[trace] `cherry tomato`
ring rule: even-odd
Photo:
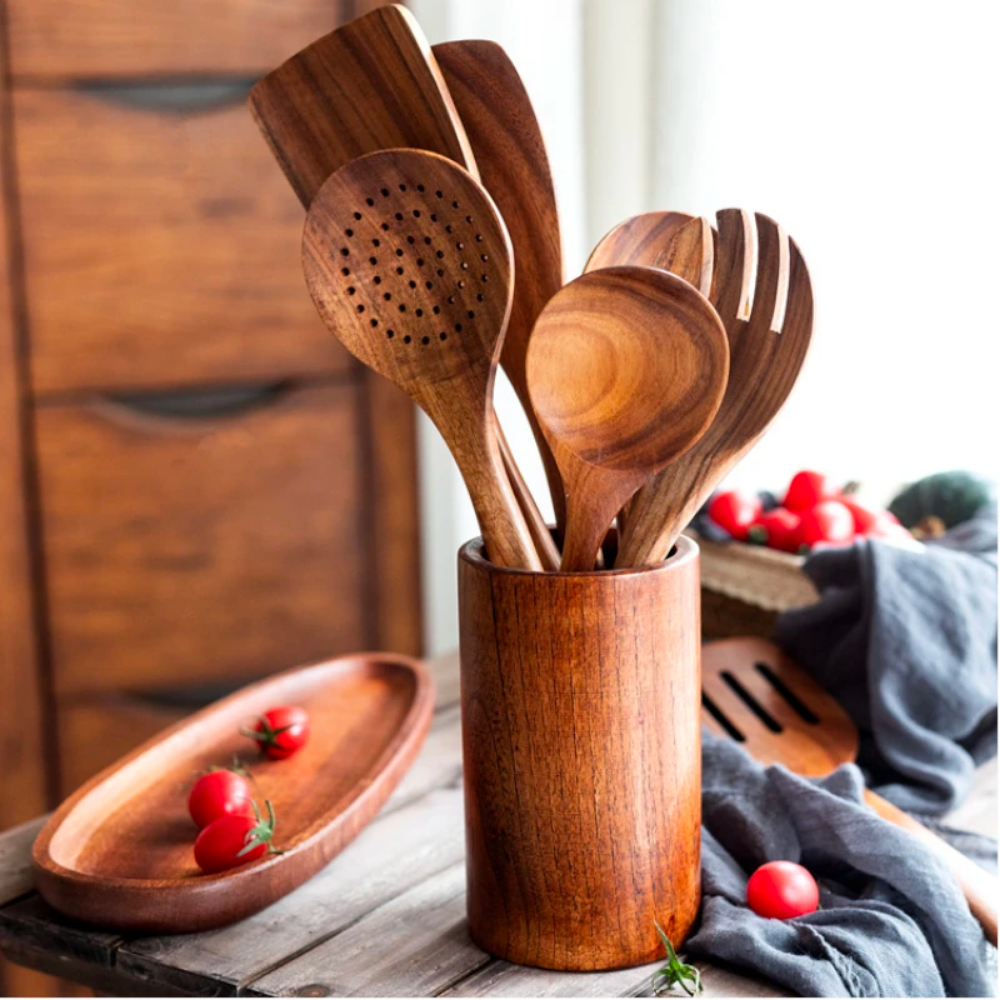
[[[827,500],[801,513],[797,542],[800,548],[810,549],[819,543],[825,543],[833,545],[849,543],[853,541],[855,533],[853,517],[847,507],[839,501]]]
[[[713,521],[728,532],[733,538],[741,541],[746,540],[748,529],[761,514],[761,503],[758,497],[736,490],[718,493],[709,504],[708,513]]]
[[[754,521],[748,532],[749,540],[758,544],[763,544],[771,548],[787,552],[797,552],[799,545],[798,538],[800,515],[783,507],[776,507],[769,511],[765,511]]]
[[[763,918],[788,919],[814,912],[819,907],[819,889],[814,877],[807,869],[796,863],[785,861],[773,861],[760,866],[753,874],[747,883],[747,902],[752,911]]]
[[[898,519],[889,511],[870,508],[863,505],[850,497],[843,496],[838,499],[851,513],[854,520],[855,533],[866,535],[880,529],[889,524],[899,524]]]
[[[261,751],[272,759],[286,759],[295,753],[308,742],[310,731],[308,715],[301,707],[281,706],[269,710],[262,715],[253,730],[241,729],[242,733],[256,741]]]
[[[252,791],[248,781],[239,774],[227,769],[214,769],[198,778],[191,790],[188,801],[189,812],[196,825],[201,828],[224,816],[231,815],[253,816]]]
[[[792,478],[784,500],[784,506],[791,511],[802,512],[824,501],[839,498],[842,490],[828,477],[818,472],[805,470],[799,472]]]
[[[194,844],[195,861],[203,872],[210,874],[226,870],[258,859],[268,852],[277,853],[271,845],[275,826],[275,817],[271,802],[267,800],[268,819],[263,821],[255,803],[252,816],[227,815],[213,821],[200,832]]]

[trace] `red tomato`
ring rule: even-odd
[[[302,708],[289,706],[281,706],[269,710],[260,717],[257,724],[253,730],[241,729],[242,733],[256,741],[261,751],[272,759],[285,759],[291,756],[307,743],[310,731],[308,716]]]
[[[853,517],[847,507],[839,501],[828,500],[820,503],[808,510],[802,512],[799,526],[798,543],[800,548],[811,548],[820,543],[835,544],[845,544],[853,541],[855,533]]]
[[[748,536],[751,541],[785,552],[797,552],[799,547],[798,538],[800,515],[781,506],[762,513],[749,528]]]
[[[807,869],[798,864],[786,861],[773,861],[760,866],[749,879],[747,886],[747,904],[758,916],[779,919],[788,919],[813,912],[819,907],[819,889],[814,877]]]
[[[271,845],[275,824],[274,812],[271,802],[267,800],[268,819],[263,821],[254,803],[252,816],[227,815],[213,821],[200,832],[194,844],[194,854],[196,862],[203,872],[210,874],[222,871],[256,860],[268,852],[277,853]]]
[[[792,511],[801,512],[811,508],[821,502],[840,497],[840,488],[828,477],[820,473],[812,471],[800,471],[792,479],[784,499],[784,507]]]
[[[748,530],[761,513],[761,503],[756,496],[734,490],[717,494],[710,502],[708,513],[712,520],[736,539],[741,541],[746,539]]]
[[[850,497],[843,496],[839,498],[839,502],[843,503],[851,513],[854,520],[855,533],[867,535],[880,529],[887,525],[893,524],[898,525],[898,520],[892,513],[887,510],[872,509],[861,504]]]
[[[189,812],[197,826],[203,828],[215,820],[228,815],[253,816],[252,791],[247,779],[229,769],[215,769],[198,778],[191,790],[188,801]]]

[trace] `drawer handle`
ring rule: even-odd
[[[247,80],[232,81],[168,82],[133,84],[124,84],[109,82],[77,82],[74,87],[76,91],[109,103],[117,104],[134,110],[176,114],[189,114],[212,111],[225,107],[244,103],[253,85],[253,81]]]
[[[166,392],[120,393],[103,395],[101,399],[111,405],[152,417],[175,421],[200,421],[231,417],[275,404],[291,390],[291,383],[283,382],[201,390],[190,390]]]

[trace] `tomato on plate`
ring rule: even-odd
[[[746,540],[748,530],[761,513],[761,502],[757,496],[737,490],[718,493],[711,501],[708,508],[709,517],[734,538],[741,541]]]
[[[263,820],[254,802],[252,816],[227,815],[213,821],[200,832],[194,844],[195,861],[204,873],[211,874],[221,872],[258,859],[268,852],[278,853],[271,844],[275,827],[275,817],[272,805],[269,799],[266,803],[269,819]]]
[[[777,550],[793,553],[798,551],[799,544],[798,539],[800,515],[783,507],[777,507],[761,514],[749,528],[748,539],[757,544],[762,544]]]
[[[253,797],[250,785],[246,778],[231,769],[212,769],[197,779],[189,794],[188,805],[190,815],[198,827],[203,828],[223,816],[253,816]]]
[[[819,891],[817,883],[811,873],[801,865],[787,861],[773,861],[760,866],[753,874],[747,883],[747,903],[752,911],[763,918],[788,919],[814,912],[819,907]]]
[[[279,706],[266,711],[259,719],[254,729],[241,729],[242,734],[255,740],[262,753],[273,759],[285,759],[293,755],[308,742],[310,731],[308,714],[302,708],[291,706]]]
[[[791,511],[802,512],[811,508],[824,501],[840,498],[841,489],[830,477],[814,471],[804,470],[797,473],[792,479],[785,496],[783,506]]]
[[[855,535],[854,521],[850,511],[843,503],[833,500],[826,500],[807,510],[803,511],[801,515],[797,539],[799,548],[810,549],[820,543],[835,545],[852,543]]]

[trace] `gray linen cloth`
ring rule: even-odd
[[[939,860],[904,832],[879,819],[862,801],[863,779],[855,765],[845,766],[819,782],[801,778],[780,767],[763,767],[750,759],[737,744],[705,734],[703,757],[703,907],[699,927],[684,947],[689,960],[721,960],[754,971],[802,996],[902,997],[995,996],[996,960],[954,879]],[[810,870],[821,886],[821,910],[789,921],[760,918],[745,905],[746,880],[761,863],[779,859],[796,861]]]
[[[874,540],[812,554],[803,567],[822,594],[818,604],[786,613],[779,619],[775,638],[785,651],[834,695],[856,723],[862,736],[858,760],[872,788],[903,809],[937,815],[954,808],[967,796],[975,767],[997,753],[997,509],[994,503],[918,553]]]

